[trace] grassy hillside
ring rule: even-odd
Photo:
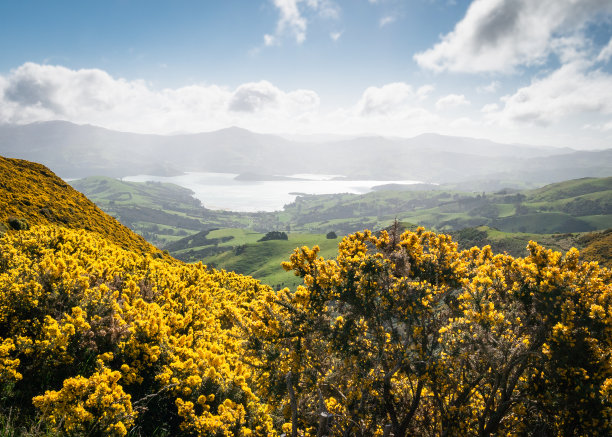
[[[105,213],[82,194],[74,189],[43,165],[27,161],[0,157],[0,224],[6,229],[10,227],[9,221],[24,220],[29,225],[51,224],[74,229],[83,229],[94,232],[123,248],[139,252],[160,252],[145,240]]]
[[[276,230],[305,233],[326,233],[332,230],[339,234],[346,234],[366,228],[380,229],[392,223],[395,218],[441,231],[450,231],[479,226],[488,226],[509,232],[536,233],[554,233],[585,232],[606,229],[612,225],[612,178],[588,178],[554,184],[535,190],[501,190],[495,193],[462,192],[434,186],[427,187],[393,186],[361,195],[347,194],[315,195],[300,196],[282,211],[267,213],[243,213],[209,210],[201,207],[190,191],[170,184],[123,182],[108,178],[88,178],[72,183],[106,211],[154,243],[163,246],[200,231],[216,228],[246,228],[260,232]]]
[[[456,191],[439,186],[387,186],[363,195],[343,194],[300,196],[282,211],[269,213],[243,213],[209,210],[202,207],[189,190],[170,184],[125,182],[109,178],[97,177],[71,182],[75,187],[84,192],[106,211],[134,230],[180,259],[189,262],[201,260],[208,264],[254,276],[273,286],[286,283],[287,275],[280,269],[280,262],[287,259],[293,247],[326,243],[324,236],[331,231],[344,235],[363,229],[382,229],[392,224],[395,219],[444,232],[451,232],[460,243],[468,246],[489,244],[497,251],[523,257],[528,240],[536,240],[553,249],[566,250],[571,246],[586,247],[577,234],[612,228],[612,178],[587,178],[552,184],[538,189],[518,191],[505,189],[494,193]],[[275,241],[264,244],[256,242],[266,231],[282,230],[290,235],[290,243]]]
[[[538,233],[555,233],[582,232],[609,228],[612,224],[612,177],[606,178],[589,178],[549,185],[540,189],[523,191],[501,190],[495,193],[479,193],[448,190],[443,187],[427,191],[414,190],[408,185],[403,190],[379,190],[362,195],[348,195],[306,196],[299,198],[279,215],[282,221],[290,223],[292,230],[322,232],[330,228],[344,233],[351,232],[363,227],[382,228],[395,218],[442,231],[450,231],[485,225],[509,232]]]
[[[154,182],[150,181],[144,183],[128,182],[108,177],[98,176],[69,182],[73,187],[82,192],[91,193],[100,205],[137,205],[145,207],[169,209],[175,211],[182,211],[186,213],[201,209],[201,202],[194,198],[192,191],[174,184]]]
[[[612,269],[612,229],[607,229],[606,231],[595,233],[591,233],[583,236],[578,240],[585,247],[581,252],[582,259],[589,261],[597,261],[599,264]]]
[[[210,231],[204,231],[171,244],[166,247],[175,257],[183,261],[192,262],[202,260],[210,267],[215,267],[254,277],[269,285],[276,287],[296,286],[302,280],[289,273],[285,272],[281,267],[282,262],[288,260],[295,247],[307,246],[311,247],[317,245],[321,248],[321,255],[327,258],[335,256],[337,252],[338,239],[327,239],[325,234],[288,233],[288,240],[278,240],[260,241],[265,234],[244,229],[224,228]]]
[[[581,249],[586,246],[583,240],[583,234],[579,233],[549,234],[544,234],[513,232],[505,232],[485,226],[469,228],[451,232],[452,237],[459,245],[459,249],[468,249],[474,246],[482,247],[489,244],[495,253],[501,253],[505,252],[515,257],[524,256],[527,252],[526,247],[530,241],[536,241],[540,244],[550,249],[565,252],[574,247]]]
[[[212,228],[229,227],[245,228],[251,224],[261,222],[265,231],[266,216],[210,210],[203,207],[190,190],[174,184],[153,182],[127,182],[112,178],[99,176],[71,181],[72,186],[83,193],[105,211],[154,244],[161,247],[187,236]]]
[[[592,193],[609,191],[611,188],[612,178],[584,178],[566,181],[545,186],[541,188],[529,191],[528,195],[531,201],[554,201],[562,199],[574,198],[583,195]]]

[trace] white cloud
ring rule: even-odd
[[[284,91],[265,81],[242,84],[234,90],[215,85],[194,85],[173,89],[156,90],[142,80],[130,81],[111,77],[108,73],[97,69],[72,70],[64,67],[26,63],[5,77],[0,76],[0,122],[22,123],[60,119],[82,124],[88,123],[113,129],[149,133],[167,133],[177,131],[201,131],[217,129],[233,125],[259,130],[278,128],[279,124],[286,123],[289,127],[293,121],[318,110],[320,98],[313,90]]]
[[[307,0],[309,7],[317,11],[319,16],[326,19],[338,19],[340,16],[341,9],[334,1],[330,0]]]
[[[383,27],[396,21],[396,17],[394,16],[393,16],[390,15],[382,17],[379,21],[379,26],[382,27]]]
[[[230,111],[253,113],[270,107],[275,108],[279,103],[279,97],[281,91],[268,82],[263,81],[256,83],[250,83],[239,86],[233,94],[229,102],[228,107]]]
[[[298,44],[303,42],[306,38],[307,21],[301,14],[298,6],[299,0],[273,0],[275,6],[278,8],[280,16],[277,24],[276,35],[279,36],[287,32],[291,33]]]
[[[431,93],[435,90],[435,86],[427,84],[429,85],[424,85],[418,88],[417,93],[416,92],[418,99],[422,101],[427,99]]]
[[[368,132],[390,135],[411,135],[433,130],[440,124],[440,118],[422,107],[421,102],[434,90],[430,84],[417,88],[405,83],[392,83],[377,87],[368,87],[351,106],[321,112],[320,97],[315,91],[303,89],[283,90],[266,81],[244,83],[234,88],[205,84],[196,84],[179,88],[156,89],[145,81],[116,78],[99,69],[73,70],[65,67],[27,63],[0,78],[0,122],[20,124],[59,119],[81,124],[91,124],[117,130],[147,133],[197,132],[213,130],[235,125],[261,132],[293,132],[310,133],[333,132],[350,134]]]
[[[360,100],[357,105],[359,115],[387,115],[397,113],[408,107],[411,107],[416,100],[416,94],[411,86],[401,82],[387,84],[381,87],[369,87],[364,91]]]
[[[296,43],[301,44],[306,40],[308,21],[304,14],[306,10],[311,10],[318,14],[321,18],[330,19],[337,19],[340,14],[340,8],[333,0],[271,0],[279,13],[279,17],[274,35],[268,34],[264,35],[264,46],[277,45],[282,38],[288,35],[295,39]],[[301,9],[300,5],[305,5]]]
[[[607,45],[601,50],[597,58],[597,61],[602,62],[608,62],[612,57],[612,38],[611,38]]]
[[[498,111],[500,107],[499,106],[497,103],[490,103],[492,104],[487,104],[482,107],[481,110],[482,113],[490,113]]]
[[[503,107],[499,112],[493,112],[492,116],[495,121],[504,124],[510,124],[514,123],[546,126],[566,120],[570,117],[574,117],[586,114],[597,115],[612,114],[612,76],[599,70],[589,70],[591,63],[579,60],[564,65],[544,78],[535,80],[528,86],[518,89],[514,94],[502,97]]]
[[[267,46],[277,45],[277,40],[273,35],[265,34],[264,37],[264,45]]]
[[[461,106],[466,106],[470,104],[470,101],[466,99],[465,95],[454,94],[450,94],[439,99],[436,103],[436,109],[440,110],[444,110]]]
[[[442,40],[433,47],[423,52],[415,54],[414,58],[421,67],[439,72],[443,70],[469,72],[508,72],[520,65],[536,65],[544,62],[549,54],[555,49],[554,42],[561,36],[570,36],[581,30],[587,22],[602,19],[612,14],[612,2],[605,0],[474,0],[468,9],[464,18],[457,23],[453,31],[442,37]]]
[[[338,41],[342,35],[343,32],[331,32],[330,34],[330,38],[334,41]]]
[[[499,81],[493,81],[487,85],[478,87],[477,90],[478,93],[492,93],[496,92],[499,88],[501,84]]]
[[[368,87],[362,94],[360,99],[351,107],[338,109],[321,117],[319,123],[320,129],[350,134],[361,133],[376,133],[384,135],[397,135],[410,136],[434,130],[441,124],[440,117],[424,108],[421,104],[421,96],[428,94],[433,89],[429,86],[424,86],[415,91],[411,85],[401,82],[396,82],[377,87]]]

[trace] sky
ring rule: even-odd
[[[131,132],[165,134],[209,131],[235,126],[262,133],[368,135],[411,137],[429,132],[489,139],[501,142],[591,149],[612,147],[612,0],[144,0],[25,0],[0,2],[0,123],[24,124],[38,121],[63,120]]]

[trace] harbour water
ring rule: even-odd
[[[252,181],[236,180],[236,174],[225,173],[197,172],[192,172],[177,176],[166,177],[146,175],[139,175],[126,177],[122,180],[135,182],[154,181],[172,183],[190,189],[206,208],[249,212],[282,210],[284,205],[292,203],[299,194],[324,194],[347,193],[362,194],[371,191],[373,187],[386,184],[409,184],[420,183],[416,181],[388,181],[366,180],[348,180],[340,178],[336,175],[291,175],[296,179],[286,180]]]

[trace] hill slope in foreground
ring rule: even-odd
[[[105,213],[43,166],[25,161],[0,158],[0,221],[5,224],[0,240],[0,428],[2,435],[58,436],[62,435],[123,436],[226,435],[239,430],[235,435],[275,435],[268,405],[253,394],[254,384],[249,368],[243,363],[242,326],[249,326],[251,317],[238,325],[248,307],[273,291],[251,278],[157,256],[158,250]]]
[[[0,424],[3,435],[174,436],[210,436],[349,435],[406,437],[410,435],[527,435],[535,429],[542,435],[612,435],[612,414],[612,273],[594,263],[580,263],[575,249],[563,255],[529,243],[529,257],[494,256],[488,248],[459,252],[449,237],[418,229],[401,234],[360,232],[342,239],[336,260],[319,258],[317,248],[298,248],[284,266],[305,280],[295,292],[273,290],[248,277],[158,258],[139,250],[124,250],[94,230],[68,229],[82,222],[94,226],[84,218],[6,231],[0,239]],[[61,219],[63,209],[51,209],[54,203],[69,205],[75,218],[87,212],[69,203],[53,175],[36,166],[41,188],[31,187],[41,198],[5,194],[6,209],[24,214],[30,206],[34,215],[20,217],[32,223],[45,222],[36,208],[49,208],[49,215]]]
[[[159,251],[140,236],[136,234],[105,213],[86,197],[68,184],[43,165],[23,160],[0,158],[0,224],[10,228],[9,219],[25,219],[28,225],[52,224],[75,229],[83,229],[94,232],[120,247],[140,253],[154,253]]]

